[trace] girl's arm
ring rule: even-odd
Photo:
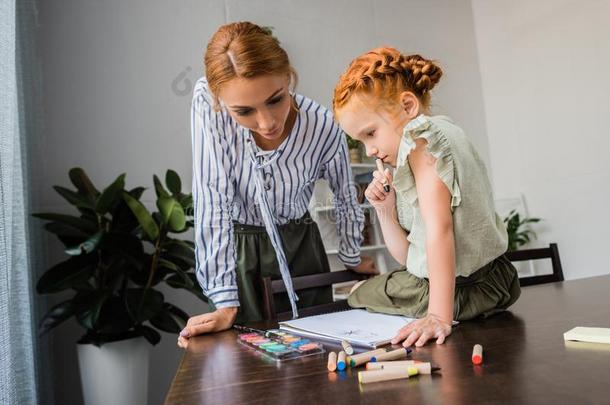
[[[451,194],[449,190],[439,177],[436,171],[436,160],[426,149],[426,139],[416,139],[416,148],[408,155],[409,163],[415,179],[419,204],[426,229],[426,247],[429,282],[429,298],[428,313],[426,317],[420,320],[413,322],[401,330],[393,340],[394,343],[405,339],[403,346],[410,346],[415,343],[421,347],[428,339],[437,338],[437,343],[442,343],[451,332],[451,326],[453,318],[455,282],[455,248],[451,207]]]
[[[429,284],[429,297],[428,314],[437,316],[446,323],[451,324],[453,319],[455,280],[455,248],[451,207],[451,195],[449,190],[439,177],[436,170],[436,159],[429,154],[425,147],[426,141],[419,138],[416,142],[417,147],[409,156],[409,162],[415,179],[419,203],[426,230],[426,250]]]
[[[383,236],[387,249],[396,261],[404,265],[406,263],[408,251],[410,243],[407,239],[407,233],[401,226],[398,220],[398,216],[396,206],[396,197],[394,188],[390,187],[390,192],[386,193],[383,189],[383,180],[386,179],[391,185],[392,177],[390,172],[387,168],[383,174],[378,171],[374,171],[373,176],[374,177],[365,194],[370,203],[375,207],[380,224]]]

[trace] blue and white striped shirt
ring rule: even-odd
[[[191,112],[191,124],[193,155],[193,193],[195,217],[196,274],[204,293],[217,307],[239,306],[234,239],[233,222],[261,226],[265,226],[256,195],[254,163],[247,153],[248,142],[254,142],[250,131],[237,124],[226,111],[214,112],[212,100],[205,77],[196,82]],[[339,259],[347,266],[359,265],[364,217],[356,198],[356,190],[351,185],[351,174],[345,137],[328,109],[301,95],[295,94],[294,98],[299,109],[292,131],[279,147],[270,153],[260,153],[257,157],[261,163],[266,195],[275,224],[280,225],[302,217],[307,211],[317,179],[327,179],[334,194],[337,230],[340,236]]]

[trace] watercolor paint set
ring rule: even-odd
[[[325,349],[320,343],[284,332],[278,329],[265,331],[252,329],[248,328],[249,330],[238,335],[238,342],[243,345],[258,352],[263,355],[276,361],[286,361],[305,357],[325,353]]]

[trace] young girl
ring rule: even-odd
[[[504,309],[514,303],[520,294],[517,272],[504,255],[507,249],[507,233],[502,221],[495,212],[491,187],[484,164],[463,131],[447,117],[430,115],[430,91],[443,75],[440,67],[418,55],[404,55],[392,48],[377,48],[355,59],[341,77],[335,89],[333,104],[336,119],[347,133],[364,144],[368,154],[395,168],[393,174],[387,169],[383,172],[376,171],[365,195],[377,212],[388,249],[397,261],[406,265],[406,269],[395,271],[364,281],[353,290],[348,302],[352,306],[375,311],[421,318],[398,331],[392,342],[420,346],[434,337],[439,345],[451,333],[452,320],[468,320],[480,315],[487,316]]]
[[[212,307],[212,312],[190,318],[177,343],[184,348],[190,336],[228,329],[235,321],[250,322],[262,319],[260,277],[283,278],[289,295],[276,298],[277,310],[284,311],[291,308],[297,316],[297,298],[292,288],[291,276],[330,271],[318,227],[307,212],[316,179],[326,178],[335,195],[337,228],[340,235],[339,258],[346,266],[360,272],[377,273],[371,258],[359,258],[364,218],[354,190],[349,186],[351,175],[345,137],[328,110],[307,97],[289,92],[296,81],[296,74],[279,42],[265,30],[253,23],[241,22],[221,26],[210,40],[205,56],[206,77],[200,79],[195,86],[192,108],[193,190],[195,213],[195,238],[198,279]],[[300,292],[298,299],[299,307],[332,301],[330,287]]]

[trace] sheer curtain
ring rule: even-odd
[[[21,38],[18,32],[16,0],[0,0],[0,87],[2,94],[0,98],[0,277],[0,404],[35,404],[37,400],[37,389],[35,359],[35,333],[33,323],[33,300],[32,277],[28,246],[29,208],[27,191],[25,185],[27,166],[25,157],[26,147],[25,129],[27,120],[24,119],[23,106],[27,104],[22,100],[24,77],[21,72],[20,42]]]

